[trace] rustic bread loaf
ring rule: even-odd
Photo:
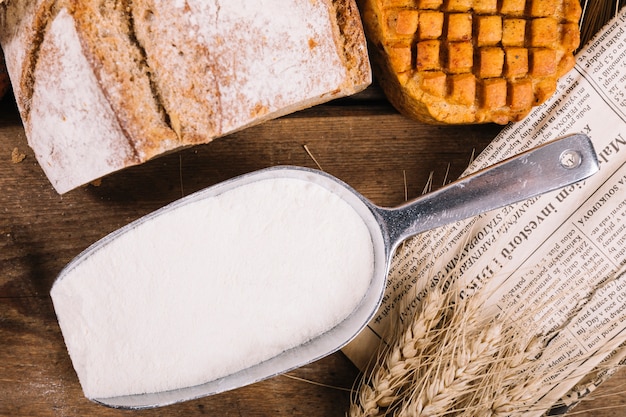
[[[9,0],[0,6],[0,43],[6,52],[8,68],[29,142],[46,174],[58,192],[63,193],[110,173],[182,147],[202,143],[258,123],[362,90],[371,82],[368,56],[359,13],[353,0],[272,0],[254,1],[236,0],[207,2],[199,0],[175,1],[158,0],[122,1],[76,0]]]
[[[531,108],[542,103],[555,92],[557,79],[574,66],[573,52],[579,45],[579,21],[582,12],[578,0],[361,0],[364,27],[371,45],[370,51],[375,75],[387,96],[397,109],[408,116],[425,122],[463,124],[493,122],[503,124],[521,119],[528,114]]]

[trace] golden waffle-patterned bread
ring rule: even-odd
[[[387,97],[398,110],[408,116],[425,122],[459,124],[495,122],[501,124],[519,120],[528,114],[531,108],[542,103],[554,93],[558,78],[571,69],[575,62],[573,51],[578,48],[580,36],[578,24],[581,14],[580,0],[361,0],[364,25],[371,44],[371,56],[377,78]]]

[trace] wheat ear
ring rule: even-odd
[[[533,374],[534,365],[547,339],[540,335],[528,334],[512,324],[510,318],[487,314],[478,298],[460,299],[452,294],[459,294],[453,287],[444,292],[441,288],[434,288],[426,297],[410,323],[406,328],[383,353],[370,378],[362,382],[357,396],[350,409],[350,416],[439,416],[514,415],[521,412],[532,404],[541,388],[542,379]]]
[[[450,303],[450,295],[439,288],[435,288],[427,294],[416,313],[415,317],[401,333],[392,338],[395,342],[381,351],[379,360],[368,380],[362,381],[358,394],[358,400],[351,404],[350,413],[351,417],[364,417],[385,415],[410,386],[412,374],[417,370],[423,368],[423,350],[436,343],[436,339],[445,320],[444,312]]]

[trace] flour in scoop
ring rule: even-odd
[[[259,363],[324,333],[349,316],[366,293],[373,273],[374,251],[371,236],[365,223],[349,204],[327,189],[299,179],[282,178],[259,180],[205,199],[193,201],[137,223],[67,267],[50,292],[69,353],[87,398],[102,398],[163,391],[198,385],[236,372]]]

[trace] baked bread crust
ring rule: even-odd
[[[244,0],[171,2],[163,0],[12,0],[0,5],[0,43],[7,53],[7,64],[28,139],[41,166],[57,191],[63,193],[115,171],[184,147],[203,143],[264,121],[363,90],[371,83],[369,59],[359,13],[354,0],[271,0],[250,3]]]
[[[370,52],[375,75],[390,102],[406,116],[428,123],[466,124],[494,122],[502,124],[523,119],[534,106],[541,104],[555,92],[557,79],[573,68],[575,61],[573,54],[580,42],[578,25],[582,9],[576,0],[361,0],[364,27],[370,42]]]

